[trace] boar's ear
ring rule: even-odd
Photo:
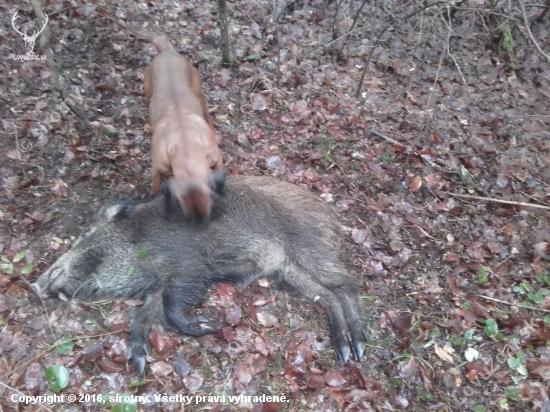
[[[112,201],[109,205],[107,205],[104,211],[104,214],[108,222],[111,222],[115,220],[121,219],[130,215],[134,212],[137,202],[133,199],[127,198],[123,198]]]
[[[220,171],[214,172],[209,174],[209,178],[212,191],[214,195],[222,196],[223,196],[224,192],[225,183],[226,177],[226,173],[225,169]],[[213,196],[214,200],[217,196]]]
[[[169,186],[168,182],[164,181],[161,187],[161,192],[164,197],[159,205],[159,211],[162,217],[168,220],[172,220],[176,216],[182,214],[181,208],[177,199],[172,193]]]

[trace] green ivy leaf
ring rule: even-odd
[[[484,330],[487,336],[490,337],[494,336],[498,334],[498,326],[495,320],[491,318],[486,320],[486,324]]]
[[[517,286],[517,285],[512,288],[512,291],[520,294],[524,294],[525,292],[521,286]]]
[[[75,345],[71,338],[71,336],[69,333],[65,333],[62,338],[62,342],[60,344],[57,348],[57,352],[62,355],[66,355],[72,351]]]
[[[472,340],[474,336],[475,332],[475,329],[468,329],[464,334],[464,338],[468,340]]]
[[[4,263],[0,265],[2,272],[7,274],[12,276],[14,267],[13,266],[11,263]]]
[[[22,260],[25,256],[26,252],[24,250],[23,252],[19,252],[19,253],[15,255],[12,261],[14,263],[16,263]]]
[[[528,293],[527,295],[530,300],[537,304],[541,304],[544,300],[544,298],[541,292],[540,291],[536,293]]]
[[[507,363],[509,367],[513,370],[515,370],[519,367],[520,363],[520,362],[517,358],[513,357],[512,357],[508,359]]]
[[[124,401],[120,403],[112,408],[111,407],[111,412],[137,412],[138,408],[137,405],[137,401],[133,401],[127,400],[129,401]],[[125,396],[131,396],[128,394],[120,394],[121,397],[123,400]]]
[[[59,392],[63,389],[68,386],[69,380],[69,372],[64,366],[60,365],[54,365],[46,369],[45,379],[50,383],[50,390],[55,393]]]
[[[24,275],[30,274],[32,271],[34,267],[32,264],[27,264],[22,268],[21,273]]]
[[[506,397],[513,401],[518,402],[522,401],[522,398],[520,394],[520,388],[514,387],[510,387],[508,388],[504,388],[503,391]]]
[[[143,379],[139,381],[135,381],[127,385],[127,387],[128,389],[141,386],[147,383],[145,379]]]
[[[535,275],[536,280],[537,280],[542,283],[545,283],[550,284],[550,277],[548,274],[544,273],[540,273],[540,274]]]

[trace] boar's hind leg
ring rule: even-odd
[[[363,355],[362,332],[362,327],[359,315],[353,311],[358,308],[358,304],[352,307],[349,301],[344,301],[339,298],[340,291],[337,293],[319,282],[315,277],[293,265],[282,278],[283,286],[286,282],[290,289],[300,294],[309,300],[319,304],[326,310],[329,320],[329,325],[333,342],[336,348],[337,355],[341,362],[345,363],[348,359],[352,349],[357,360]],[[351,296],[356,296],[357,289],[351,291]],[[358,319],[358,323],[354,321]]]
[[[358,283],[356,278],[348,274],[343,265],[334,264],[326,266],[309,268],[308,273],[315,273],[314,279],[335,294],[344,312],[350,335],[350,340],[351,346],[355,359],[358,360],[363,356],[364,348],[363,342],[364,338],[364,334],[363,323],[361,319],[361,312],[359,302],[358,289],[359,291]]]
[[[153,325],[157,323],[165,323],[164,314],[162,310],[162,298],[159,292],[152,295],[148,296],[144,304],[139,311],[131,326],[131,338],[130,340],[131,354],[130,360],[140,376],[143,376],[145,370],[146,358],[150,353],[149,335]]]
[[[168,325],[178,330],[183,334],[194,336],[201,336],[218,331],[208,324],[208,320],[201,318],[192,316],[188,313],[206,296],[207,291],[207,287],[196,278],[192,278],[188,281],[182,276],[174,276],[168,280],[164,288],[163,299],[164,312]]]
[[[358,360],[362,358],[364,351],[364,347],[363,342],[365,334],[360,314],[361,313],[360,308],[357,290],[358,290],[355,279],[348,275],[345,278],[342,274],[342,285],[330,287],[330,288],[337,297],[344,311],[350,334],[350,341],[355,359]]]

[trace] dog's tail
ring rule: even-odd
[[[167,49],[171,49],[174,50],[173,45],[167,40],[165,36],[157,36],[152,41],[155,46],[159,52],[162,52]]]

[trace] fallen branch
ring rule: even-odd
[[[368,137],[367,134],[371,134],[382,139],[383,140],[394,145],[397,145],[402,147],[406,147],[405,145],[387,136],[375,131],[371,129],[364,131],[365,136]]]
[[[483,197],[472,195],[461,194],[448,192],[444,192],[452,196],[478,200],[491,202],[518,206],[538,208],[546,210],[550,210],[550,207],[542,205],[528,203],[498,199],[493,198]]]
[[[51,46],[50,39],[51,35],[48,27],[45,24],[45,28],[40,37],[40,45],[46,57],[46,62],[51,74],[52,84],[54,88],[59,94],[64,103],[73,113],[77,118],[77,131],[80,136],[84,136],[89,134],[89,123],[85,114],[69,97],[62,83],[60,74],[54,59],[53,53]],[[40,5],[39,0],[30,0],[31,5],[39,21],[39,25],[44,25],[45,19],[46,19]]]
[[[529,309],[546,313],[550,313],[550,310],[548,310],[540,308],[533,307],[525,305],[512,303],[498,299],[497,299],[482,295],[478,295],[478,297],[488,300],[497,302],[511,306],[521,307],[522,308]]]

